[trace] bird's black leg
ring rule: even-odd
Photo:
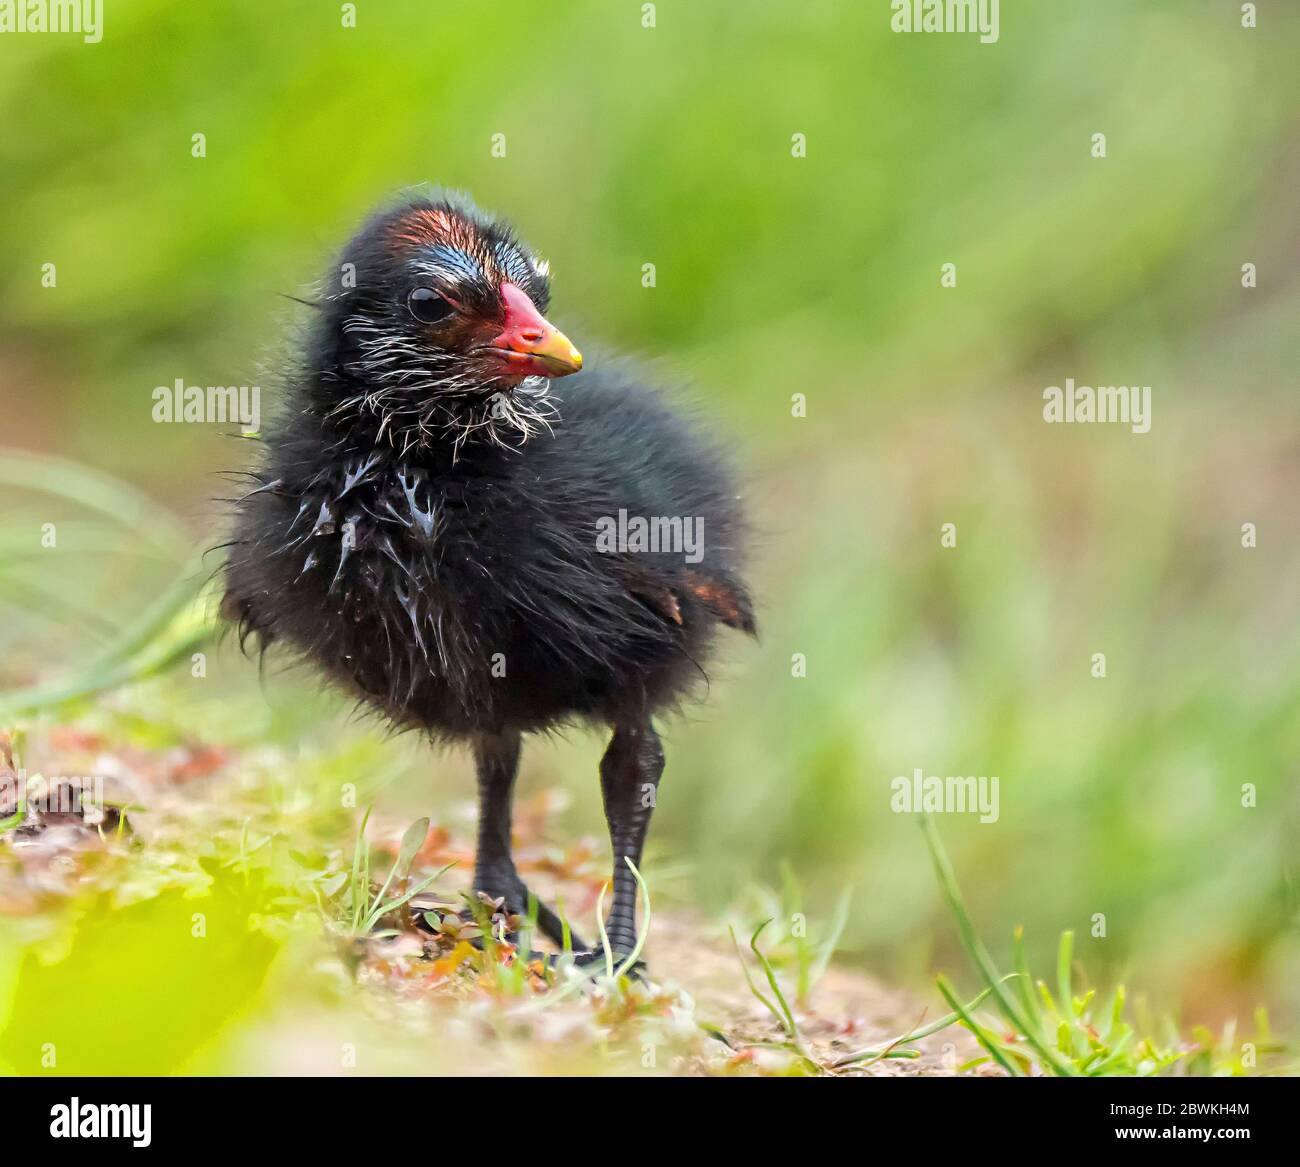
[[[496,735],[482,735],[475,739],[474,748],[479,798],[479,825],[473,889],[505,901],[505,906],[511,913],[526,916],[529,911],[529,892],[515,869],[511,848],[513,795],[520,753],[520,734],[512,730]],[[541,932],[557,944],[563,944],[563,923],[549,907],[537,901],[537,923]],[[570,942],[575,949],[584,949],[588,946],[571,931]]]
[[[632,953],[637,941],[636,913],[637,887],[635,878],[625,860],[630,858],[639,868],[645,839],[664,766],[664,759],[659,737],[648,719],[642,724],[617,727],[600,765],[602,795],[613,851],[613,904],[605,925],[611,950],[619,957]]]

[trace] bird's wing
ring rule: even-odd
[[[753,636],[758,635],[752,601],[746,589],[739,582],[720,573],[706,573],[688,570],[684,574],[688,594],[725,624]]]
[[[615,562],[618,573],[627,591],[666,619],[677,625],[684,624],[683,608],[697,605],[725,624],[751,635],[757,635],[752,602],[743,585],[719,572],[688,569],[665,572],[629,556],[617,556]]]

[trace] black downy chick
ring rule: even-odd
[[[289,374],[283,415],[269,428],[256,488],[239,501],[226,569],[225,609],[247,635],[284,644],[401,726],[472,744],[481,808],[474,887],[522,915],[530,901],[511,856],[511,806],[522,735],[578,721],[606,725],[613,733],[600,765],[601,790],[613,849],[613,898],[607,931],[614,953],[626,956],[636,945],[636,887],[625,858],[638,865],[664,762],[652,717],[676,704],[699,678],[718,623],[754,633],[751,603],[740,576],[743,529],[738,500],[721,455],[621,363],[589,363],[544,316],[549,300],[548,268],[502,224],[457,195],[408,200],[373,216],[350,242],[328,277],[298,366]],[[561,920],[540,904],[538,927],[559,944]]]

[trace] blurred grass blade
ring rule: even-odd
[[[58,616],[49,606],[49,596],[63,596],[63,606],[82,624],[98,623],[109,632],[106,643],[68,676],[0,694],[0,724],[158,674],[186,657],[210,639],[216,621],[216,590],[202,588],[202,557],[191,549],[191,538],[178,518],[139,490],[111,476],[69,460],[11,450],[0,450],[0,487],[59,498],[107,519],[182,566],[178,578],[135,618],[113,634],[112,623],[95,614],[91,606],[68,598],[63,580],[44,586],[26,607],[52,620]],[[31,594],[31,586],[12,575],[2,582],[8,596]],[[0,561],[0,569],[13,561]]]
[[[984,1002],[993,992],[992,988],[986,987],[964,1006],[965,1013],[954,1011],[925,1026],[910,1031],[888,1042],[883,1046],[868,1048],[841,1057],[835,1061],[834,1066],[843,1066],[864,1060],[885,1057],[894,1047],[928,1037],[958,1022]],[[1003,981],[1022,976],[1018,973],[1009,973],[1002,977]]]
[[[110,519],[141,537],[174,553],[188,546],[190,538],[182,523],[172,512],[156,503],[143,492],[118,479],[77,462],[45,454],[39,455],[8,448],[0,448],[0,486],[13,490],[48,494],[66,499]]]
[[[967,1027],[978,1041],[1010,1076],[1024,1076],[1024,1072],[1003,1054],[996,1039],[984,1031],[964,1007],[959,1002],[946,979],[941,974],[937,979],[937,987],[956,1015]]]
[[[635,966],[647,940],[651,921],[651,907],[648,886],[638,869],[629,856],[624,856],[624,860],[634,876],[641,896],[642,906],[642,921],[633,949],[616,971],[619,976]]]
[[[1057,969],[1057,984],[1060,1002],[1063,1010],[1072,1015],[1075,1013],[1073,1002],[1071,970],[1073,931],[1062,931],[1058,948]]]
[[[968,953],[990,988],[1006,1018],[1055,1072],[1064,1076],[1078,1076],[1075,1067],[1060,1057],[1040,1036],[1030,1019],[1023,1018],[1002,985],[1002,980],[992,959],[977,935],[961,895],[949,862],[930,815],[922,815],[921,823],[938,879],[957,923],[960,936]]]
[[[191,563],[172,587],[145,609],[141,616],[116,635],[86,666],[68,677],[0,694],[0,723],[42,711],[156,675],[188,657],[211,640],[215,629],[217,601],[213,589],[200,593],[196,579],[197,561]]]

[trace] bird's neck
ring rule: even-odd
[[[485,387],[476,399],[440,401],[433,408],[420,408],[421,402],[390,404],[375,401],[358,380],[341,371],[319,374],[298,390],[299,408],[293,412],[283,444],[315,450],[316,456],[341,465],[372,463],[377,467],[417,468],[430,477],[494,476],[527,456],[535,442],[545,439],[557,418],[548,416],[542,429],[530,418],[532,432],[524,433],[513,423],[514,416],[508,409],[502,417],[491,415],[493,390]]]
[[[396,379],[376,385],[365,369],[339,360],[311,376],[306,395],[327,430],[326,439],[352,448],[387,449],[402,459],[455,463],[475,450],[494,449],[516,455],[524,451],[529,441],[549,433],[558,416],[547,379],[534,376],[507,390],[498,384],[473,385],[449,375],[445,380],[419,378],[414,373],[408,381]]]

